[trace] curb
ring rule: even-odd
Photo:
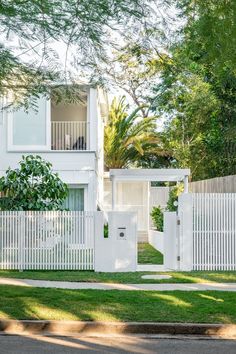
[[[236,337],[236,324],[198,324],[164,323],[142,322],[144,323],[134,322],[100,322],[78,321],[67,321],[25,320],[0,320],[0,334],[37,334],[60,335],[131,335],[129,334],[138,335],[156,335],[160,334],[173,335],[190,335],[213,336],[228,338]]]

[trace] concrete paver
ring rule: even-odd
[[[189,291],[201,291],[208,290],[225,291],[229,291],[236,292],[236,283],[178,283],[148,284],[128,284],[106,283],[95,283],[77,282],[55,281],[36,280],[26,279],[0,278],[0,285],[10,285],[32,287],[50,288],[71,289],[86,289],[109,290],[119,290],[138,291],[142,290],[147,291],[172,291],[176,290]]]

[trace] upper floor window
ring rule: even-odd
[[[50,116],[50,105],[46,98],[42,97],[38,99],[37,106],[37,111],[30,109],[27,113],[24,109],[20,109],[14,112],[8,113],[8,146],[9,150],[28,150],[32,151],[37,150],[47,150],[50,145],[50,129],[48,124],[48,120]]]
[[[16,111],[8,113],[8,151],[25,151],[74,150],[89,150],[89,133],[88,100],[88,91],[81,91],[79,99],[73,101],[66,98],[59,101],[54,98],[53,90],[51,100],[44,97],[40,97],[37,102],[37,110],[30,109],[27,113],[23,108]]]

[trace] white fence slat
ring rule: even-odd
[[[52,150],[84,150],[89,149],[89,141],[87,137],[89,130],[89,123],[82,121],[51,121],[51,131],[52,147],[51,145]]]
[[[94,224],[95,212],[63,211],[47,211],[43,212],[37,211],[28,212],[6,211],[0,211],[0,269],[37,269],[54,270],[58,269],[71,270],[87,270],[94,269]]]
[[[194,193],[193,196],[193,270],[236,270],[236,193]]]

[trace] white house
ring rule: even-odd
[[[103,132],[108,110],[107,96],[103,90],[87,85],[82,85],[78,88],[82,100],[78,103],[70,103],[68,102],[57,104],[53,100],[42,97],[38,100],[38,111],[31,110],[27,113],[22,109],[14,112],[6,111],[0,115],[0,176],[4,175],[7,167],[16,168],[23,155],[32,154],[37,154],[52,163],[53,169],[69,187],[69,195],[65,205],[71,210],[82,210],[93,211],[100,207],[103,199]]]

